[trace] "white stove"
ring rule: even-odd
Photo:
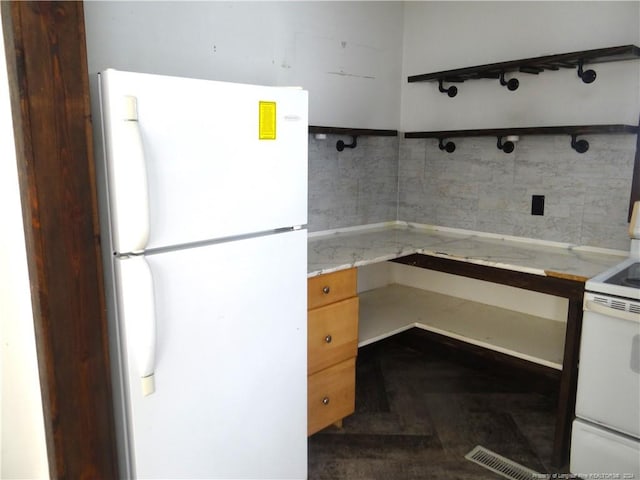
[[[576,418],[573,423],[570,469],[575,475],[585,478],[640,478],[640,202],[635,203],[629,231],[631,239],[630,257],[586,282],[584,300],[584,312],[581,341],[576,407]],[[618,475],[609,477],[593,475]]]
[[[623,298],[640,300],[640,202],[635,202],[629,228],[629,235],[631,239],[629,257],[625,260],[617,265],[599,274],[586,282],[585,289],[589,292],[603,293]]]
[[[601,273],[586,282],[585,289],[588,292],[593,292],[606,294],[621,298],[627,299],[640,300],[640,258],[629,257],[620,263]]]

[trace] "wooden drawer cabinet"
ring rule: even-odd
[[[358,331],[358,308],[359,304],[358,297],[353,297],[342,301],[309,311],[308,316],[308,374],[312,374],[348,358],[355,357],[357,353]]]
[[[310,435],[336,422],[353,413],[355,402],[355,356],[344,361],[318,372],[308,377],[308,434]]]
[[[314,277],[308,279],[308,310],[316,308],[356,296],[357,271],[354,267],[352,269],[326,274]]]
[[[357,353],[359,300],[356,294],[356,269],[349,269],[308,279],[308,434],[310,435],[332,424],[341,423],[342,419],[353,412],[355,407],[355,360]]]

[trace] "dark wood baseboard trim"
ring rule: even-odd
[[[635,154],[633,170],[632,175],[632,182],[630,196],[628,216],[628,220],[630,223],[634,204],[636,201],[640,201],[640,133],[637,134],[636,141],[636,150]],[[639,121],[638,129],[640,130],[640,119]]]

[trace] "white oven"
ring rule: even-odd
[[[608,474],[617,476],[600,478],[631,478],[640,479],[640,239],[640,202],[636,202],[630,228],[631,246],[629,258],[619,264],[589,280],[585,285],[584,312],[581,341],[576,406],[576,418],[573,423],[570,467],[571,472],[584,478],[594,478],[594,474]]]

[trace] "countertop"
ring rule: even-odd
[[[583,282],[623,260],[628,256],[628,252],[600,249],[553,242],[491,234],[400,222],[387,223],[328,232],[310,233],[308,245],[308,277],[389,260],[416,253],[453,259],[471,263],[540,275],[564,278]]]

